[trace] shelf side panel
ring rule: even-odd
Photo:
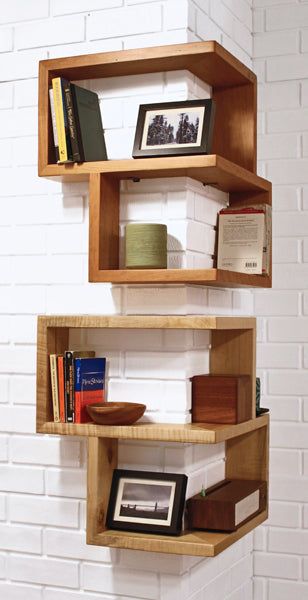
[[[53,421],[53,414],[51,388],[49,354],[63,354],[68,347],[69,341],[69,331],[68,327],[52,328],[47,327],[44,318],[38,318],[37,346],[37,412],[36,416],[37,426],[37,432],[40,432],[44,424],[49,421]]]
[[[212,152],[221,156],[241,166],[256,174],[256,121],[257,99],[256,94],[257,87],[256,83],[250,83],[241,86],[217,88],[213,87],[213,98],[216,103],[216,111]]]
[[[88,438],[88,445],[87,485],[87,543],[92,544],[98,534],[104,531],[112,479],[114,469],[117,468],[118,454],[118,442],[116,439],[96,438]]]
[[[269,453],[268,449],[269,445],[269,428],[268,424],[258,429],[246,433],[238,437],[226,441],[226,478],[243,479],[269,481]]]
[[[210,373],[213,375],[249,375],[251,379],[251,418],[254,419],[256,415],[256,335],[255,325],[251,329],[243,330],[215,330],[211,332]]]
[[[98,271],[106,269],[118,269],[119,265],[119,181],[112,177],[108,177],[100,174],[90,174],[89,213],[89,277],[90,281],[97,281]]]

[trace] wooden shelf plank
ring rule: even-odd
[[[40,173],[41,176],[63,177],[66,181],[87,180],[92,173],[99,173],[112,176],[117,179],[130,179],[135,178],[139,179],[150,178],[177,177],[190,177],[208,185],[213,185],[226,192],[266,192],[271,190],[271,183],[246,169],[216,154],[211,155],[201,155],[177,157],[162,157],[116,160],[80,163],[62,165],[52,164],[47,165]]]
[[[117,548],[141,550],[152,552],[160,552],[183,555],[187,555],[209,557],[215,556],[221,552],[248,533],[267,519],[267,511],[263,511],[243,525],[237,531],[229,533],[221,532],[197,531],[186,532],[179,536],[167,536],[119,531],[107,530],[97,534],[91,541],[92,544]]]
[[[79,436],[123,439],[156,441],[190,443],[203,444],[213,444],[228,440],[258,429],[265,427],[268,423],[268,415],[263,415],[254,419],[235,425],[197,423],[189,424],[176,424],[138,423],[128,426],[103,426],[90,423],[86,424],[79,424],[57,423],[52,422],[44,423],[38,430],[39,433],[43,433]]]
[[[209,285],[217,287],[271,287],[271,277],[268,275],[256,275],[224,270],[219,270],[213,269],[141,269],[98,270],[89,281],[128,284],[159,284],[163,283],[168,284],[181,284]]]
[[[254,329],[256,322],[255,317],[243,317],[204,315],[183,316],[167,315],[140,315],[136,316],[132,315],[107,316],[97,315],[51,315],[45,316],[43,315],[38,317],[40,327],[49,328],[85,328],[152,329],[222,329],[232,329],[236,330],[241,329]]]
[[[122,76],[179,70],[187,70],[212,86],[219,87],[243,85],[256,82],[255,74],[219,44],[214,41],[208,41],[153,47],[124,50],[45,60],[39,63],[54,76],[60,75],[70,80],[80,80],[94,78]]]

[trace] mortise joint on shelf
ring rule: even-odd
[[[37,432],[41,433],[86,436],[88,440],[87,526],[87,543],[112,547],[200,556],[214,556],[248,533],[267,518],[267,510],[252,518],[232,533],[216,533],[205,531],[186,531],[177,537],[106,530],[105,521],[113,470],[117,467],[118,440],[122,439],[209,444],[225,441],[226,445],[226,478],[268,480],[268,414],[256,418],[255,393],[255,357],[256,339],[255,318],[248,317],[201,316],[43,316],[38,319],[37,365]],[[94,424],[78,424],[56,423],[52,422],[52,405],[48,358],[50,353],[63,353],[69,344],[69,331],[73,328],[94,328],[102,330],[102,338],[106,329],[205,329],[211,331],[210,374],[242,374],[251,376],[251,420],[235,425],[197,423],[182,425],[176,424],[140,423],[130,426],[102,426]]]
[[[144,178],[191,177],[206,185],[215,185],[220,189],[229,193],[230,205],[243,206],[253,203],[271,203],[271,183],[256,175],[256,106],[257,82],[255,74],[215,41],[208,41],[79,56],[41,61],[39,75],[39,176],[54,177],[69,181],[89,180],[90,189],[89,248],[89,281],[96,282],[157,284],[164,283],[185,283],[229,287],[234,286],[271,287],[271,275],[252,275],[216,269],[179,269],[133,270],[119,269],[119,184],[121,179],[139,180]],[[62,76],[74,81],[96,78],[122,76],[169,71],[171,70],[187,70],[212,86],[212,96],[216,103],[216,114],[211,155],[164,157],[104,161],[62,165],[55,164],[48,91],[53,76]]]

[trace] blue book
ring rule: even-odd
[[[84,423],[90,420],[86,409],[86,405],[104,402],[105,382],[106,358],[75,358],[74,363],[75,387],[75,423]]]

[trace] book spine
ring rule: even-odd
[[[65,395],[64,372],[64,357],[59,355],[58,360],[58,388],[59,402],[60,422],[63,423],[65,422]]]
[[[85,161],[85,157],[84,152],[82,141],[81,131],[79,115],[78,106],[76,95],[76,93],[75,84],[70,83],[70,87],[71,95],[73,110],[73,112],[75,116],[76,136],[79,152],[80,158],[80,162],[84,162]]]
[[[52,85],[54,102],[56,123],[57,132],[58,136],[59,152],[59,162],[68,162],[68,156],[66,140],[66,136],[64,119],[64,115],[62,93],[61,78],[57,77],[52,79]]]
[[[71,85],[68,81],[64,81],[63,86],[65,102],[70,140],[72,153],[72,157],[75,162],[81,162],[81,160],[78,142],[77,134],[76,119],[73,104],[72,94],[71,89]]]
[[[59,151],[58,138],[56,122],[56,118],[54,100],[54,92],[52,88],[50,88],[49,91],[50,105],[52,124],[53,135],[54,145],[55,149],[56,161],[59,162]]]
[[[67,350],[65,353],[65,410],[66,422],[70,423],[74,423],[74,374],[73,353]]]
[[[58,385],[57,376],[57,358],[55,354],[50,354],[50,364],[51,382],[52,400],[53,404],[53,408],[54,422],[60,422],[59,411]]]
[[[75,398],[75,423],[84,423],[90,420],[87,414],[86,406],[90,404],[104,402],[104,396],[106,359],[99,358],[95,359],[76,358],[74,362],[75,366],[74,374],[75,378],[74,388]],[[89,363],[91,363],[91,367],[89,371]],[[99,380],[96,382],[92,381],[95,379]],[[83,381],[83,379],[88,381]]]

